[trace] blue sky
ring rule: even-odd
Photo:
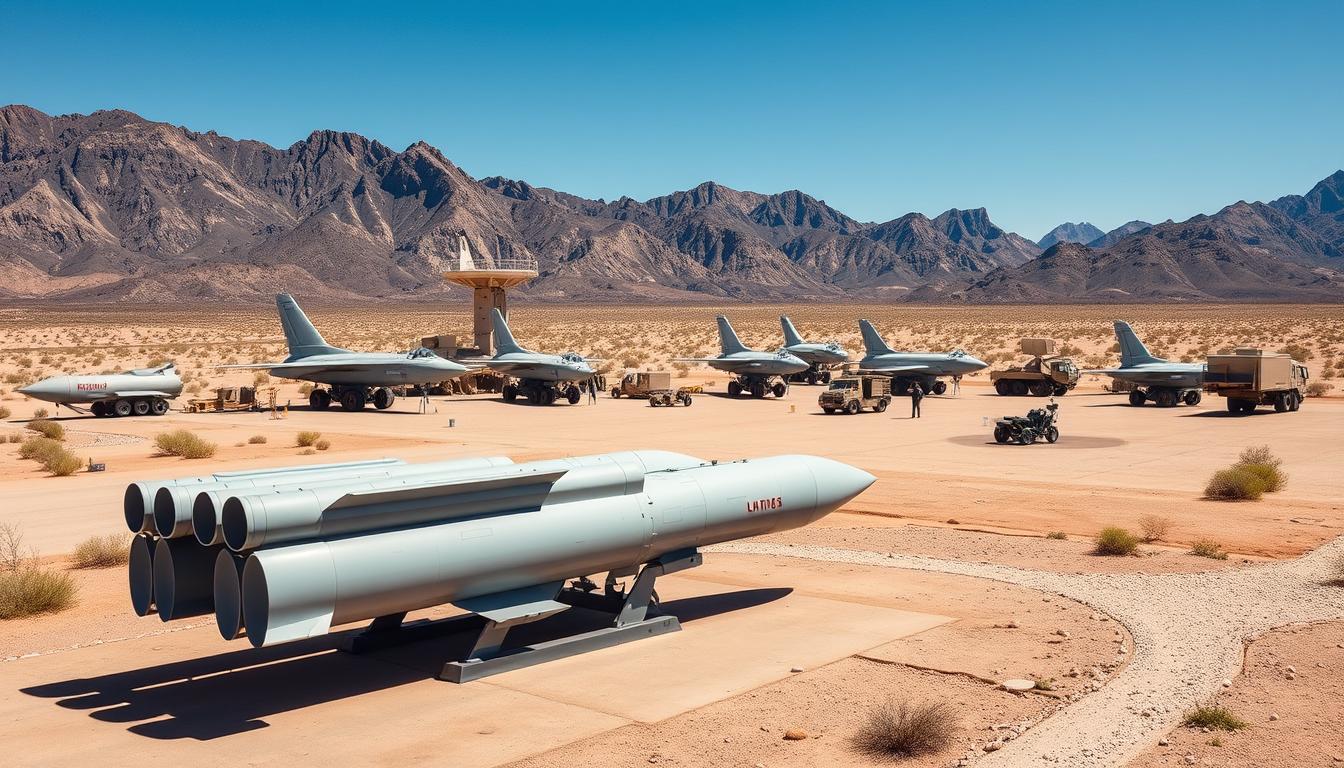
[[[24,103],[53,114],[122,107],[154,119],[286,147],[318,128],[357,131],[398,149],[425,139],[474,176],[504,175],[586,196],[647,198],[708,180],[764,193],[799,188],[862,220],[882,221],[909,212],[986,206],[996,223],[1035,239],[1061,220],[1089,220],[1106,230],[1131,219],[1182,219],[1240,199],[1263,200],[1300,192],[1343,165],[1344,93],[1338,60],[1344,2],[912,3],[589,3],[277,4],[33,3],[9,1],[0,22],[0,103]]]

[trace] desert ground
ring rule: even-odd
[[[41,407],[64,426],[69,449],[107,469],[57,478],[18,456],[18,443],[0,444],[0,516],[50,568],[65,570],[75,547],[89,536],[124,532],[120,501],[127,482],[233,469],[397,456],[414,462],[473,455],[508,455],[514,461],[638,448],[677,450],[710,460],[809,452],[860,466],[879,480],[844,509],[805,529],[710,548],[703,566],[660,579],[664,607],[684,620],[684,631],[456,686],[433,678],[450,649],[433,640],[357,656],[337,651],[342,634],[262,650],[220,639],[211,616],[168,623],[131,614],[123,569],[69,570],[80,590],[74,608],[0,623],[0,733],[25,765],[125,764],[159,757],[202,764],[328,762],[388,765],[414,760],[462,766],[815,766],[876,764],[854,748],[853,736],[874,708],[888,701],[946,702],[956,721],[950,744],[901,765],[1327,765],[1344,755],[1339,671],[1344,652],[1344,591],[1331,572],[1344,553],[1344,402],[1330,389],[1294,413],[1231,417],[1212,395],[1195,407],[1132,409],[1093,375],[1060,401],[1062,439],[1056,445],[999,446],[990,437],[993,418],[1040,405],[1038,399],[997,397],[984,374],[965,378],[959,394],[927,398],[918,421],[900,399],[885,413],[825,417],[815,403],[821,388],[795,384],[783,400],[728,399],[725,374],[667,360],[717,352],[712,308],[515,305],[511,325],[525,347],[606,357],[609,379],[625,369],[670,367],[680,383],[704,385],[691,408],[654,408],[626,399],[542,408],[480,395],[399,400],[388,412],[310,412],[296,382],[257,377],[291,407],[283,412],[184,413],[113,420],[59,413],[12,390],[51,373],[116,370],[174,359],[195,395],[254,381],[252,372],[219,371],[216,365],[284,359],[283,338],[270,308],[0,308],[1,436],[20,435]],[[999,368],[1026,359],[1014,352],[1020,336],[1055,337],[1085,368],[1115,363],[1110,320],[1127,318],[1156,354],[1184,360],[1244,344],[1291,351],[1329,386],[1344,373],[1344,306],[913,307],[735,306],[728,312],[746,344],[779,347],[778,315],[788,313],[808,340],[834,340],[860,354],[856,317],[869,317],[896,348],[965,349]],[[407,349],[429,334],[470,332],[466,308],[304,307],[329,342],[359,350]],[[1259,444],[1271,447],[1290,476],[1285,489],[1249,503],[1202,499],[1208,476]],[[1165,531],[1127,558],[1092,555],[1093,537],[1106,525],[1139,531],[1156,520]],[[1182,726],[1185,712],[1211,700],[1234,709],[1250,726],[1227,735]],[[186,428],[219,446],[211,459],[156,456],[155,434]],[[319,431],[330,446],[321,452],[295,445],[299,431]],[[999,687],[1009,677],[1040,681],[1038,691],[1017,695]],[[1195,542],[1213,543],[1225,560],[1193,555]],[[438,619],[455,611],[445,606],[420,615]]]

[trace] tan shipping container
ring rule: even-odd
[[[1293,388],[1292,361],[1288,354],[1263,353],[1258,350],[1237,350],[1237,354],[1227,355],[1212,355],[1208,357],[1206,380],[1230,386],[1236,386],[1255,391],[1287,390]]]
[[[1022,338],[1020,342],[1021,346],[1021,350],[1024,354],[1038,357],[1042,357],[1055,354],[1056,350],[1056,343],[1054,339],[1042,338]]]

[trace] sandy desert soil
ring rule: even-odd
[[[1038,744],[1062,755],[1056,722],[1072,729],[1104,691],[1172,672],[1151,642],[1168,629],[1121,587],[1172,593],[1163,610],[1182,611],[1181,589],[1232,590],[1250,605],[1269,605],[1280,588],[1307,591],[1313,618],[1333,616],[1292,560],[1344,534],[1344,398],[1312,398],[1300,413],[1228,418],[1215,398],[1193,408],[1132,409],[1091,379],[1061,401],[1061,442],[1053,446],[997,446],[988,436],[987,419],[1036,406],[1036,400],[995,396],[983,376],[966,379],[960,397],[929,397],[921,420],[909,420],[899,401],[888,413],[825,417],[816,408],[817,387],[794,386],[783,401],[728,400],[724,374],[686,367],[679,379],[708,386],[691,408],[655,409],[627,400],[547,408],[503,404],[496,396],[433,398],[427,415],[404,399],[385,412],[217,413],[116,420],[61,418],[72,451],[107,464],[107,471],[53,479],[0,444],[0,522],[15,524],[54,566],[85,537],[121,528],[120,498],[127,481],[248,467],[325,462],[393,455],[414,461],[496,454],[526,459],[653,446],[718,459],[796,452],[831,456],[871,471],[879,481],[846,510],[817,525],[707,555],[705,567],[667,578],[667,594],[687,618],[681,633],[456,688],[430,679],[444,651],[433,646],[357,658],[334,652],[335,639],[258,652],[220,640],[209,620],[169,624],[130,615],[120,571],[76,572],[81,603],[63,614],[0,623],[0,658],[37,654],[0,663],[11,683],[0,690],[0,718],[44,765],[118,754],[268,764],[291,760],[297,742],[305,758],[385,764],[438,757],[458,765],[729,764],[864,764],[847,742],[868,707],[892,694],[947,698],[962,716],[955,746],[920,765],[947,765],[971,752],[976,763],[1029,766]],[[805,334],[858,347],[853,317],[870,316],[899,345],[966,348],[984,357],[1007,351],[1026,334],[1067,339],[1077,357],[1107,363],[1111,318],[1120,311],[1158,348],[1176,357],[1243,343],[1305,348],[1314,371],[1333,373],[1344,351],[1344,308],[1283,306],[1074,308],[740,307],[731,314],[747,343],[777,347],[777,314],[789,311]],[[177,358],[198,388],[251,382],[250,374],[220,374],[214,364],[283,358],[276,320],[269,310],[155,309],[155,326],[117,310],[0,310],[0,368],[5,390],[62,368],[98,370],[144,365],[156,357]],[[564,308],[517,305],[514,330],[529,347],[602,354],[619,369],[712,350],[711,308]],[[359,348],[407,348],[421,333],[465,331],[466,313],[312,307],[308,311],[332,342]],[[1264,444],[1285,459],[1288,488],[1259,502],[1228,505],[1199,498],[1206,478],[1248,446]],[[1090,555],[1090,540],[1103,525],[1139,526],[1151,514],[1167,519],[1169,532],[1130,559]],[[1220,647],[1206,662],[1180,668],[1181,696],[1212,693],[1240,659]],[[219,445],[213,459],[192,461],[154,455],[153,435],[182,426]],[[1237,621],[1235,600],[1200,630],[1231,645],[1274,626],[1275,609]],[[1007,676],[1052,679],[1061,698],[1011,696],[992,684]],[[0,400],[13,414],[0,432],[20,433],[38,404],[5,391]],[[1094,766],[1143,749],[1150,727],[1086,758]],[[1038,720],[1070,704],[991,755],[982,745],[1011,732],[989,726]],[[299,430],[321,431],[331,449],[307,454],[293,443]],[[369,739],[363,725],[389,711],[414,713]],[[1231,557],[1202,559],[1186,551],[1198,539],[1214,539]],[[282,401],[302,402],[296,384],[275,381]],[[808,740],[783,742],[785,728],[804,728]],[[1152,728],[1180,714],[1164,702]],[[1256,569],[1284,564],[1282,579]],[[53,747],[51,732],[78,735]],[[236,710],[217,723],[221,701]]]

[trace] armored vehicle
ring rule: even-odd
[[[1026,417],[1016,416],[1006,416],[996,422],[994,437],[997,443],[1003,444],[1014,441],[1022,445],[1029,445],[1042,438],[1049,443],[1055,443],[1059,437],[1059,431],[1055,424],[1058,404],[1051,401],[1045,408],[1031,409]]]
[[[1022,353],[1032,355],[1031,361],[1021,366],[1014,366],[1006,370],[991,372],[990,379],[999,395],[1062,396],[1075,387],[1080,379],[1080,371],[1070,358],[1055,356],[1056,346],[1054,339],[1023,338],[1020,343]]]
[[[834,379],[829,386],[818,398],[819,405],[826,414],[841,412],[848,414],[857,414],[866,407],[877,413],[884,412],[891,402],[891,377],[876,375],[863,375],[861,376],[846,376]]]
[[[1228,412],[1236,414],[1250,414],[1259,405],[1273,405],[1276,412],[1297,411],[1303,401],[1309,373],[1307,367],[1285,354],[1267,353],[1255,348],[1238,348],[1232,354],[1208,356],[1204,390],[1225,397]]]
[[[633,398],[647,398],[652,391],[671,390],[671,373],[662,371],[639,371],[625,374],[619,383],[611,388],[610,393],[613,398],[618,398],[623,396]]]

